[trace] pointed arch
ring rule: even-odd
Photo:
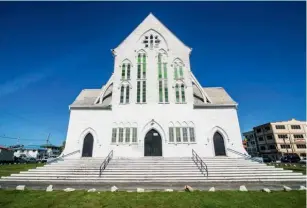
[[[219,146],[218,149],[219,152],[223,153],[223,150],[225,153],[224,155],[227,156],[227,148],[229,140],[228,134],[227,133],[224,129],[219,126],[216,126],[212,128],[209,134],[208,142],[209,141],[213,142],[212,143],[212,147],[213,153],[217,153],[216,152],[217,143],[216,143],[213,141],[218,140],[220,146],[221,143],[222,145],[221,140],[223,140],[223,147]],[[223,138],[214,137],[216,136],[220,136]],[[218,153],[218,155],[223,155],[223,154]],[[220,151],[220,149],[221,147],[222,151]],[[218,139],[215,139],[216,138]],[[223,149],[224,147],[224,150]]]
[[[95,130],[93,128],[89,127],[85,129],[81,132],[81,133],[78,140],[80,152],[81,152],[81,156],[88,156],[92,157],[95,152],[95,148],[98,144],[97,134]],[[87,146],[87,148],[92,148],[90,149],[86,149],[90,151],[88,151],[84,152],[84,146]],[[88,138],[88,140],[84,140],[87,138]],[[86,144],[83,142],[86,141]]]
[[[148,121],[144,126],[141,131],[141,138],[145,138],[146,133],[152,129],[154,129],[159,132],[162,138],[162,141],[166,141],[166,134],[163,128],[159,123],[152,119],[153,120]]]
[[[173,65],[176,64],[183,66],[185,66],[184,62],[183,61],[183,60],[178,57],[174,58],[174,60],[172,62]]]
[[[136,41],[138,42],[143,41],[144,37],[148,35],[158,36],[156,35],[158,35],[162,41],[162,42],[159,43],[166,46],[164,47],[166,47],[168,51],[168,48],[169,50],[168,43],[163,35],[159,32],[158,31],[151,28],[151,29],[146,30],[145,32],[140,35],[138,40]],[[148,37],[149,39],[150,41],[150,37]]]

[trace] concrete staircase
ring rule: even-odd
[[[106,183],[110,184],[117,183],[165,183],[169,184],[176,183],[198,183],[200,184],[214,182],[224,183],[233,182],[301,182],[305,184],[306,178],[303,174],[269,166],[241,158],[218,157],[212,158],[202,158],[207,165],[209,176],[205,177],[199,170],[191,158],[174,158],[152,157],[145,157],[141,158],[113,158],[110,162],[107,167],[102,173],[101,178],[99,175],[99,168],[104,158],[91,158],[67,159],[26,171],[22,171],[17,174],[13,174],[7,177],[0,178],[0,184],[4,182],[28,182],[63,183],[69,184],[74,183],[93,184]]]

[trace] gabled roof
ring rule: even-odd
[[[103,104],[95,104],[95,102],[98,96],[100,95],[101,89],[85,89],[83,90],[82,90],[75,100],[69,107],[78,108],[78,107],[83,108],[90,107],[94,106],[98,108],[108,108],[109,106],[102,103]]]
[[[167,32],[168,32],[175,38],[191,51],[192,49],[186,45],[173,33],[160,21],[151,13],[133,30],[117,47],[113,50],[115,51],[123,44],[130,39],[135,32],[136,31],[138,31],[141,26],[148,24],[149,26],[152,25],[159,25],[161,27],[165,28]],[[145,32],[147,31],[142,31]],[[150,29],[149,27],[148,29]]]
[[[205,87],[203,89],[209,97],[211,100],[213,105],[214,104],[237,104],[229,95],[225,90],[224,88],[220,87]]]

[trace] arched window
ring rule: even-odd
[[[183,84],[181,86],[181,95],[182,103],[185,103],[185,89],[183,88],[185,88]]]
[[[174,70],[174,78],[175,80],[180,79],[184,79],[183,70],[183,62],[181,60],[177,59],[176,59],[173,64]]]
[[[179,84],[181,83],[177,83],[175,86],[176,102],[177,103],[186,103],[185,90],[185,85],[183,83]]]
[[[127,64],[127,79],[130,79],[130,69],[131,71],[130,67],[131,68],[130,64]]]
[[[122,67],[121,76],[121,80],[129,80],[130,78],[131,66],[130,61],[126,59],[127,60],[124,60],[121,67]]]
[[[161,51],[158,54],[158,74],[159,92],[159,103],[167,103],[169,102],[168,95],[168,80],[167,73],[167,56],[165,52]]]
[[[126,66],[124,63],[122,66],[122,80],[124,80],[126,75],[126,71],[125,68],[126,70]]]
[[[124,90],[125,90],[124,86],[121,86],[120,95],[120,103],[123,104],[124,102]]]
[[[130,99],[129,100],[130,96],[130,88],[128,87],[131,87],[127,84],[123,84],[120,89],[120,104],[128,104]]]
[[[139,52],[137,58],[137,103],[146,103],[146,56],[145,52]]]
[[[179,86],[177,83],[175,87],[176,95],[176,103],[180,103],[180,99]]]
[[[129,103],[129,86],[126,86],[126,103]]]

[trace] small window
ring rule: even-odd
[[[255,131],[258,133],[262,132],[261,131],[261,128],[259,128]]]
[[[304,144],[298,144],[296,145],[298,149],[306,149],[306,145]]]
[[[264,131],[268,131],[271,130],[270,126],[266,126],[264,129],[266,130]]]
[[[195,142],[195,139],[194,128],[190,127],[189,129],[190,137],[190,142]]]
[[[130,128],[126,128],[125,142],[128,143],[130,143]]]
[[[137,128],[132,128],[133,132],[132,133],[132,141],[133,143],[137,143]]]
[[[188,142],[188,136],[187,129],[185,126],[183,129],[182,127],[183,135],[183,142]]]
[[[291,129],[301,129],[300,125],[291,125]]]
[[[176,142],[181,142],[181,137],[180,128],[178,127],[176,127]]]
[[[169,142],[174,142],[174,131],[173,133],[174,129],[173,127],[169,127]]]
[[[123,128],[119,128],[119,143],[122,143],[123,141]]]
[[[275,128],[278,129],[285,129],[285,126],[283,125],[276,125]]]
[[[287,139],[288,137],[288,135],[286,134],[279,134],[278,137],[280,139]]]
[[[116,143],[117,133],[117,128],[113,128],[112,131],[112,143]]]
[[[289,149],[290,147],[290,145],[280,145],[281,149]]]
[[[267,140],[272,140],[274,138],[270,135],[268,135],[267,138]]]
[[[269,148],[271,150],[275,150],[276,148],[276,146],[274,145],[270,145]]]
[[[266,150],[266,147],[264,146],[260,146],[260,150]]]
[[[264,141],[263,137],[259,137],[258,140],[259,141]]]
[[[296,134],[298,135],[294,135],[294,138],[299,139],[303,138],[305,137],[301,134]]]

